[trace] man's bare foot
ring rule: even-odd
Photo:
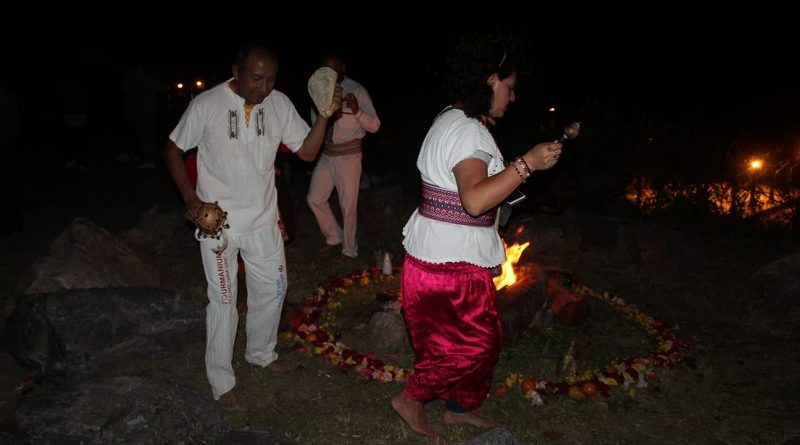
[[[238,400],[238,399],[233,390],[231,390],[221,395],[217,401],[222,410],[229,412],[233,412],[242,411],[243,409]]]
[[[271,371],[278,373],[284,373],[288,371],[288,369],[280,363],[278,361],[274,361],[269,364],[265,367]]]
[[[500,426],[499,423],[487,417],[478,414],[474,412],[456,413],[449,410],[445,410],[443,416],[443,422],[448,425],[467,424],[483,428],[492,428]]]
[[[412,400],[406,397],[402,391],[394,396],[393,396],[390,403],[395,412],[400,416],[413,431],[419,434],[432,437],[439,434],[429,426],[424,418],[423,403]]]

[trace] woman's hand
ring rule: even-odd
[[[529,167],[533,170],[545,170],[554,166],[558,160],[563,146],[562,142],[554,141],[555,142],[540,143],[536,145],[523,155],[523,158]]]

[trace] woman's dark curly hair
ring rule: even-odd
[[[515,48],[507,42],[503,42],[504,38],[484,36],[478,39],[472,38],[461,39],[453,56],[447,60],[451,73],[446,84],[446,90],[447,98],[450,104],[462,108],[466,116],[474,118],[487,114],[491,106],[492,88],[486,81],[491,74],[496,73],[501,81],[517,71],[517,62],[515,55],[511,53]]]

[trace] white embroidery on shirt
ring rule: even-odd
[[[255,124],[256,122],[256,133],[259,137],[260,136],[264,135],[265,130],[264,117],[264,112],[263,108],[259,108],[257,112],[256,117]]]
[[[238,139],[238,112],[235,110],[229,110],[229,139]]]

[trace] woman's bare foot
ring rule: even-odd
[[[424,418],[423,403],[412,400],[406,397],[402,391],[391,398],[391,406],[395,411],[406,423],[413,431],[419,434],[432,437],[439,434],[429,426]]]
[[[231,390],[221,395],[217,401],[217,402],[223,411],[230,412],[242,411],[243,409],[238,400],[238,399],[233,390]]]
[[[448,425],[467,424],[483,428],[492,428],[500,426],[499,423],[487,417],[478,414],[474,412],[457,413],[449,410],[445,410],[443,416],[443,422]]]

